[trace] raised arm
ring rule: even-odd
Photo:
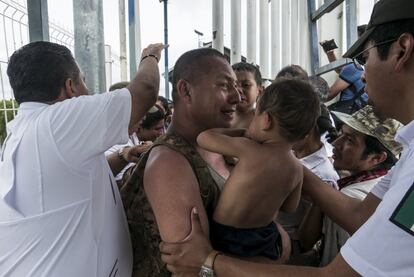
[[[327,101],[329,101],[336,97],[339,93],[350,86],[350,84],[342,79],[340,78],[338,78],[330,88],[329,91],[326,102]]]
[[[326,51],[322,48],[325,53],[327,57],[329,62],[331,63],[337,60],[336,53],[335,55],[335,50],[330,50]],[[335,69],[335,71],[338,75],[340,73],[341,69],[342,68],[339,68]],[[327,40],[320,42],[321,47],[326,41]]]
[[[142,54],[142,58],[135,76],[127,87],[131,94],[131,115],[129,125],[129,132],[132,133],[132,127],[144,117],[146,113],[155,103],[158,95],[160,78],[158,64],[161,54],[161,52],[166,46],[160,43],[156,44],[152,44],[143,50]]]
[[[257,143],[245,137],[244,138],[245,129],[218,128],[207,130],[199,134],[197,138],[197,142],[199,146],[209,151],[222,154],[228,156],[235,157],[239,157],[252,146]]]
[[[372,215],[381,201],[381,200],[371,193],[370,192],[364,200],[359,200],[346,195],[327,185],[319,178],[307,169],[304,167],[304,171],[303,192],[311,197],[315,205],[316,205],[328,216],[336,223],[346,230],[348,233],[353,234]]]

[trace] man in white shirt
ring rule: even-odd
[[[132,256],[128,228],[118,190],[104,154],[105,150],[116,144],[125,143],[128,139],[128,130],[138,122],[155,102],[159,86],[158,60],[164,45],[160,44],[151,45],[143,51],[142,59],[136,76],[129,86],[121,91],[89,95],[80,70],[69,49],[63,46],[48,42],[34,42],[20,48],[10,58],[7,71],[16,101],[20,104],[16,118],[7,125],[8,135],[4,143],[0,159],[0,276],[130,276],[132,267]]]
[[[306,170],[303,188],[305,193],[309,194],[317,205],[332,219],[353,235],[342,248],[340,253],[328,266],[321,268],[309,268],[288,266],[262,265],[246,262],[212,252],[207,240],[202,234],[197,221],[198,217],[192,212],[192,232],[184,241],[176,244],[165,243],[161,245],[162,257],[171,272],[200,269],[204,262],[203,273],[215,271],[218,276],[362,276],[414,276],[414,258],[412,254],[414,247],[414,76],[414,0],[380,0],[375,6],[366,31],[344,56],[353,58],[361,65],[365,65],[366,89],[375,108],[378,113],[395,119],[406,125],[397,132],[396,140],[403,144],[404,150],[398,163],[373,189],[363,201],[350,197],[327,186],[317,177]]]
[[[339,179],[337,183],[341,192],[351,197],[356,198],[362,201],[369,193],[374,186],[382,179],[395,164],[402,148],[401,144],[397,143],[394,139],[396,133],[401,124],[397,121],[389,118],[385,119],[379,119],[375,114],[372,106],[368,105],[351,115],[343,113],[334,112],[338,120],[343,123],[340,136],[332,142],[334,157],[334,167],[339,170],[346,170],[350,172],[350,176]],[[301,244],[306,249],[310,248],[323,236],[323,248],[320,265],[324,266],[330,263],[336,256],[349,237],[348,233],[336,224],[328,217],[324,216],[321,221],[320,210],[317,206],[313,206],[302,226],[301,235]]]

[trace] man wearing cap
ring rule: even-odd
[[[169,270],[176,273],[200,269],[202,265],[205,272],[208,268],[220,277],[233,276],[375,276],[414,276],[414,258],[412,254],[414,247],[414,80],[414,0],[380,0],[375,6],[366,31],[344,56],[353,59],[365,68],[366,89],[377,113],[397,120],[406,125],[398,130],[395,140],[403,144],[403,151],[399,160],[392,170],[374,187],[365,199],[361,201],[334,190],[327,186],[317,177],[305,169],[303,189],[323,211],[328,216],[346,230],[353,235],[341,249],[341,251],[329,265],[321,268],[310,268],[290,266],[264,265],[246,262],[213,252],[198,223],[198,216],[194,209],[191,215],[192,231],[186,239],[179,243],[163,243],[160,247],[163,254],[162,258],[168,265]]]
[[[394,139],[397,130],[401,125],[398,121],[391,119],[379,119],[374,113],[372,106],[367,106],[351,115],[343,113],[334,112],[336,116],[340,121],[342,125],[340,136],[332,143],[334,148],[333,151],[334,167],[338,170],[346,170],[352,174],[337,181],[340,191],[349,196],[358,199],[362,201],[395,163],[402,148]],[[349,237],[348,233],[336,224],[328,217],[323,215],[318,207],[314,205],[303,221],[299,232],[300,242],[302,246],[305,250],[311,249],[319,239],[323,238],[322,245],[322,253],[320,266],[324,266],[333,260],[341,248],[345,243]]]

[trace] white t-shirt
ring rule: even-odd
[[[329,264],[337,255],[341,248],[349,238],[350,236],[345,230],[332,221],[326,214],[323,218],[323,224],[322,231],[324,235],[324,240],[321,261],[319,266],[325,266]],[[361,200],[365,199],[365,198],[376,184],[382,179],[382,176],[377,178],[362,182],[353,184],[346,187],[341,190],[341,192],[351,197]]]
[[[300,159],[301,164],[307,168],[329,185],[337,189],[337,181],[339,177],[334,168],[328,157],[327,151],[323,145],[319,150],[307,156]],[[288,233],[293,240],[299,240],[298,236],[297,231],[307,211],[311,205],[311,202],[302,197],[297,208],[294,213],[287,213],[279,211],[278,215],[277,220],[283,227]]]
[[[15,119],[7,125],[9,136],[6,140],[0,162],[0,276],[130,276],[132,268],[132,252],[127,223],[118,189],[104,155],[104,151],[115,144],[125,143],[128,139],[128,127],[131,110],[131,98],[128,89],[97,95],[73,98],[51,105],[33,102],[22,103]]]
[[[356,271],[363,276],[388,276],[414,276],[414,163],[414,120],[412,122],[398,131],[396,139],[404,145],[404,150],[400,159],[388,176],[383,178],[371,192],[382,200],[374,213],[347,242],[341,249],[341,253],[346,262]]]

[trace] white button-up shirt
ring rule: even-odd
[[[132,252],[127,224],[120,195],[103,152],[112,145],[126,142],[128,138],[128,127],[131,110],[131,97],[128,90],[73,98],[51,105],[33,102],[21,103],[16,118],[8,124],[9,136],[3,147],[0,159],[0,276],[116,276],[130,276],[132,269]]]
[[[341,250],[341,254],[347,263],[362,276],[371,276],[375,277],[382,276],[414,276],[414,163],[414,120],[411,123],[399,129],[396,136],[396,140],[403,144],[404,150],[400,159],[393,169],[377,184],[371,192],[382,200],[374,213],[367,221],[347,242]]]

